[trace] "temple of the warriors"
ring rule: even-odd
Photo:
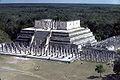
[[[93,61],[102,62],[100,61],[106,62],[115,58],[116,52],[112,51],[108,51],[105,47],[105,49],[99,48],[96,47],[97,42],[93,34],[90,30],[91,29],[85,28],[80,26],[80,20],[68,21],[57,21],[50,19],[42,19],[40,20],[35,20],[35,24],[34,27],[26,28],[22,29],[18,35],[18,36],[15,41],[16,42],[11,42],[1,43],[0,46],[0,54],[10,55],[15,56],[25,57],[34,58],[51,60],[67,62],[71,62],[77,60],[89,60]]]
[[[68,21],[55,21],[51,19],[43,19],[41,20],[36,20],[35,22],[35,26],[30,28],[26,28],[22,30],[21,31],[16,40],[16,42],[21,43],[26,45],[24,46],[36,45],[38,47],[45,47],[46,49],[50,46],[58,48],[70,49],[73,48],[80,49],[81,47],[81,45],[85,45],[87,43],[92,43],[96,42],[95,38],[90,30],[91,29],[81,27],[80,24],[80,20]]]

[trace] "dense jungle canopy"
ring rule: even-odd
[[[92,5],[82,4],[0,4],[0,42],[4,42],[12,40],[16,40],[14,39],[18,36],[17,35],[22,28],[31,27],[35,26],[34,25],[34,21],[37,20],[45,18],[50,18],[56,20],[62,20],[64,21],[69,20],[73,20],[80,19],[81,21],[81,25],[82,27],[86,27],[90,28],[90,29],[93,33],[98,41],[103,40],[109,37],[113,36],[120,35],[120,5],[100,5],[96,4]]]

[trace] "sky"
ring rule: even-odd
[[[94,4],[92,3],[97,4],[95,3],[100,4],[120,4],[120,0],[0,0],[1,3],[87,3]]]

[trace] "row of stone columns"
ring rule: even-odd
[[[29,47],[25,47],[22,43],[21,45],[13,43],[7,43],[5,44],[1,44],[2,48],[1,46],[1,51],[5,53],[9,53],[13,54],[11,53],[18,54],[23,54],[37,56],[45,56],[56,57],[56,58],[60,57],[65,58],[63,57],[68,57],[69,55],[69,58],[73,58],[74,56],[77,57],[78,50],[74,48],[64,48],[61,46],[58,47],[54,46],[56,47],[51,46],[50,45],[48,49],[46,53],[45,51],[45,48],[43,47],[35,46],[33,45]]]
[[[101,62],[109,62],[110,60],[114,60],[116,54],[114,53],[116,52],[110,51],[106,51],[102,50],[104,51],[100,50],[89,49],[85,49],[81,52],[79,52],[79,59],[82,60],[90,61]]]
[[[44,47],[35,46],[33,45],[29,47],[25,47],[24,45],[21,45],[13,43],[8,43],[4,44],[1,44],[1,48],[0,51],[6,53],[23,54],[30,55],[39,57],[40,56],[46,56],[58,58],[63,58],[68,57],[68,59],[74,58],[77,59],[89,61],[103,62],[107,62],[114,59],[116,54],[114,53],[116,52],[110,51],[101,50],[93,49],[83,49],[83,51],[77,52],[79,51],[75,48],[65,48],[61,46],[57,47],[54,46],[54,47],[50,45],[48,48],[47,52],[46,52]]]

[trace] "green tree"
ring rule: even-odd
[[[100,77],[102,77],[102,73],[106,72],[105,71],[104,67],[102,66],[104,65],[98,64],[100,65],[96,65],[95,71],[100,74]]]
[[[120,49],[117,49],[117,53],[120,54]]]
[[[120,73],[120,60],[116,60],[114,61],[114,65],[113,69],[114,73],[116,73],[118,76]]]

